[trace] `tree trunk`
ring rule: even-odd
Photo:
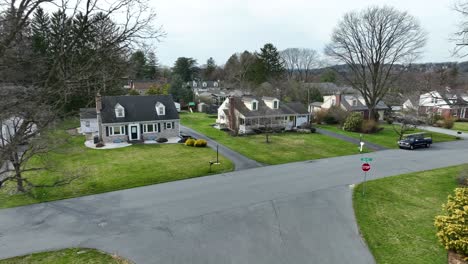
[[[25,192],[24,185],[24,180],[22,178],[20,167],[20,165],[16,163],[13,164],[15,171],[15,180],[17,184],[17,191],[20,192]]]

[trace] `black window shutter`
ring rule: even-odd
[[[143,124],[140,124],[140,133],[142,133],[143,129]]]
[[[158,128],[158,132],[161,132],[161,127],[160,123],[157,124]]]
[[[172,123],[172,129],[176,128],[175,127],[175,123],[173,121]]]
[[[125,124],[124,126],[124,129],[125,135],[128,135],[128,128]]]
[[[106,136],[109,136],[109,127],[108,126],[104,127],[106,128]]]
[[[164,123],[164,130],[166,130],[166,123]]]

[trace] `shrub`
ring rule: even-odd
[[[337,106],[333,106],[328,110],[326,118],[329,118],[331,122],[332,119],[331,118],[341,125],[344,123],[348,115],[348,112],[344,110],[340,107]]]
[[[447,250],[451,250],[463,255],[468,256],[468,242],[467,238],[468,234],[468,188],[455,188],[455,196],[449,195],[448,197],[448,201],[444,206],[443,204],[444,215],[437,216],[435,220],[435,226],[437,230],[437,235],[440,241]]]
[[[443,123],[443,127],[449,129],[453,128],[454,124],[454,119],[451,117],[446,117],[445,119],[444,117]]]
[[[389,125],[393,124],[394,120],[394,118],[392,117],[386,117],[385,120],[387,123],[387,124],[391,124]]]
[[[310,129],[311,134],[312,133],[316,133],[316,128],[312,127]]]
[[[338,122],[334,117],[327,114],[324,118],[323,121],[324,123],[329,124],[337,124]]]
[[[361,132],[366,133],[374,133],[380,131],[379,128],[378,123],[374,120],[370,119],[372,120],[364,120],[362,123]]]
[[[190,138],[186,140],[185,143],[186,146],[194,146],[195,142],[195,140],[191,138]]]
[[[429,115],[427,123],[431,125],[435,124],[438,122],[436,121],[443,120],[442,116],[438,114],[432,114],[434,115]]]
[[[363,119],[362,115],[359,113],[351,113],[346,119],[343,126],[343,129],[347,131],[358,132],[360,131],[362,127]]]
[[[433,125],[433,126],[438,127],[443,127],[444,125],[444,120],[437,120]]]
[[[206,147],[207,145],[207,141],[203,139],[199,139],[195,141],[194,146],[197,147]]]
[[[316,112],[314,116],[314,121],[319,124],[323,122],[324,122],[324,120],[327,115],[327,111],[325,110],[321,110],[317,112]]]
[[[160,143],[164,143],[168,141],[168,139],[166,138],[160,138],[156,139],[156,142]]]

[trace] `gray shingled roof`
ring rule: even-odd
[[[80,108],[80,119],[96,119],[97,117],[96,109],[94,108]]]
[[[300,103],[287,103],[279,102],[279,109],[272,109],[265,104],[264,101],[259,98],[248,96],[250,97],[232,97],[234,106],[240,113],[246,117],[253,117],[270,116],[285,115],[304,114],[308,114],[307,109]],[[243,99],[250,101],[254,99],[258,101],[258,110],[254,111],[249,110],[244,104]]]
[[[101,114],[103,123],[110,123],[146,121],[164,120],[179,119],[179,115],[175,106],[171,95],[157,95],[153,96],[102,96],[102,107]],[[121,118],[117,118],[115,114],[115,106],[117,103],[124,107],[125,111],[125,117]],[[157,102],[162,103],[165,107],[165,115],[161,116],[158,116],[155,108]]]

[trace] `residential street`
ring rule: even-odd
[[[360,155],[356,155],[256,168],[223,174],[120,191],[24,207],[0,210],[0,259],[40,251],[71,247],[91,247],[118,254],[140,263],[349,263],[374,263],[373,258],[359,235],[353,214],[350,184],[362,181]],[[435,144],[432,148],[413,151],[397,150],[387,150],[365,155],[373,158],[370,179],[460,164],[468,162],[468,140],[447,143]]]

